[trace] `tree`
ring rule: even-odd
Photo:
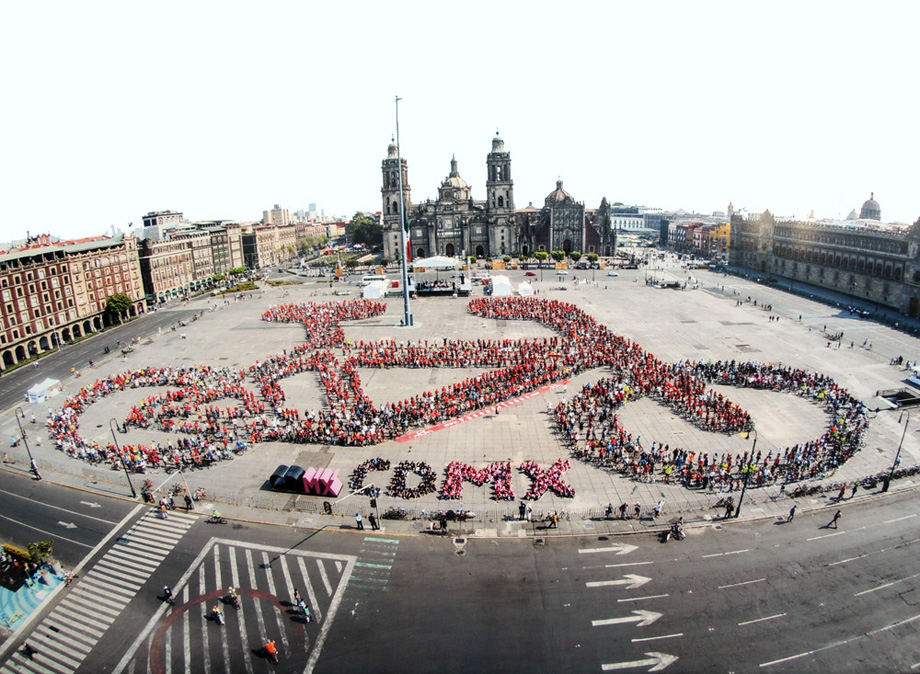
[[[353,269],[358,266],[359,263],[357,259],[353,257],[345,259],[345,267],[349,269]]]
[[[120,323],[122,321],[123,317],[130,309],[133,303],[131,299],[126,294],[117,294],[108,298],[105,311],[118,317]]]
[[[595,253],[589,253],[586,257],[591,264],[596,264],[599,258],[599,255]]]
[[[238,275],[247,273],[248,271],[247,267],[243,266],[230,269],[228,272],[231,275]]]
[[[571,251],[569,254],[570,259],[571,259],[576,263],[581,259],[582,255],[582,253],[578,251]]]
[[[212,282],[217,283],[218,283],[225,280],[226,276],[223,274],[217,274],[212,277]]]
[[[551,257],[557,262],[561,262],[565,259],[566,255],[564,251],[559,250],[551,251]]]
[[[390,264],[390,260],[386,257],[382,257],[379,261],[379,264],[384,267],[388,266]]]
[[[32,562],[39,566],[40,566],[44,563],[45,559],[51,555],[53,544],[49,539],[48,541],[39,541],[27,544],[27,549]]]
[[[512,259],[510,255],[505,255],[502,259],[506,264],[511,262],[511,258]]]
[[[349,240],[356,244],[364,244],[370,247],[381,245],[383,241],[383,235],[381,226],[373,219],[358,211],[346,226],[346,235]]]
[[[546,251],[537,251],[533,253],[535,258],[542,264],[548,259],[549,255]]]

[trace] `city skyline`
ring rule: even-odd
[[[276,203],[293,212],[315,202],[328,216],[380,210],[380,166],[395,130],[394,96],[400,95],[400,135],[415,203],[435,196],[454,155],[475,199],[485,198],[485,158],[497,129],[513,159],[516,206],[539,205],[560,178],[574,198],[592,209],[602,200],[707,213],[733,207],[791,217],[845,218],[874,192],[885,222],[914,223],[920,216],[920,201],[914,196],[910,163],[920,144],[910,122],[917,96],[908,85],[913,5],[882,5],[869,11],[857,3],[774,4],[763,9],[724,4],[601,7],[470,3],[467,13],[433,10],[421,3],[402,3],[400,12],[363,2],[360,9],[283,3],[250,12],[245,6],[163,3],[154,14],[109,3],[8,7],[11,31],[0,50],[12,67],[3,76],[11,105],[4,111],[4,239],[45,232],[67,239],[96,235],[135,223],[148,211],[179,210],[192,220],[256,220]]]

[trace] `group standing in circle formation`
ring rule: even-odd
[[[467,311],[487,319],[537,321],[557,333],[552,337],[520,340],[346,341],[342,321],[375,318],[386,311],[386,304],[368,300],[271,306],[262,316],[265,321],[304,324],[307,342],[242,369],[199,367],[138,369],[94,381],[67,398],[62,408],[49,414],[50,434],[57,447],[69,455],[91,461],[109,461],[141,471],[149,468],[203,466],[231,457],[235,449],[268,441],[356,446],[374,445],[403,436],[412,428],[422,428],[480,410],[598,367],[610,373],[552,410],[558,428],[577,457],[644,478],[659,474],[692,486],[735,479],[742,464],[753,471],[756,480],[800,479],[847,460],[857,450],[867,423],[865,407],[827,376],[786,367],[744,362],[664,362],[634,342],[616,334],[573,305],[562,301],[522,297],[494,298],[472,299]],[[830,417],[829,429],[820,438],[763,456],[715,456],[654,443],[647,447],[620,426],[616,411],[628,401],[647,395],[704,431],[733,433],[752,429],[751,415],[712,387],[713,383],[799,394],[824,406]],[[162,445],[127,444],[119,448],[81,438],[78,419],[88,406],[110,394],[141,387],[167,388],[133,406],[124,425],[180,434],[178,440]],[[495,368],[464,381],[377,407],[363,391],[358,368],[433,368]],[[327,397],[322,409],[302,411],[286,407],[282,380],[304,372],[314,372]],[[405,497],[435,491],[435,472],[423,463],[404,462],[396,467],[389,493]],[[540,479],[553,489],[564,468],[560,462],[543,475],[527,473],[535,486]],[[407,488],[405,477],[412,471],[422,477],[419,487]],[[456,477],[449,470],[443,496],[456,490]],[[480,470],[494,471],[494,465],[458,476],[477,483]],[[498,475],[484,475],[496,485],[506,485],[503,467]],[[507,491],[496,489],[496,499],[510,495],[510,477]]]

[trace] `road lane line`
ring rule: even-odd
[[[703,555],[702,558],[710,558],[714,557],[725,556],[750,552],[750,549],[744,549],[742,550],[732,551]]]
[[[640,638],[635,638],[631,639],[632,643],[641,642],[664,639],[680,637],[684,636],[683,633],[678,633],[674,634],[652,637]]]
[[[333,593],[333,590],[328,577],[324,566],[321,559],[317,559],[316,562],[319,570],[320,576],[327,593],[327,596],[331,597]],[[385,568],[384,566],[367,564],[367,566],[375,566],[381,568]]]
[[[230,565],[231,577],[231,584],[233,588],[240,587],[240,579],[236,555],[238,549],[234,546],[228,546],[227,551]],[[247,632],[246,627],[246,620],[245,613],[242,609],[242,599],[238,595],[239,608],[236,612],[239,623],[239,630],[244,639]],[[244,663],[247,674],[253,674],[253,668],[252,653],[251,649],[246,649]]]
[[[855,557],[849,558],[828,564],[828,566],[833,566],[846,563],[877,554],[899,549],[915,543],[920,542],[920,538],[916,538],[894,546],[874,551],[871,551]]]
[[[894,581],[854,594],[854,596],[859,596],[873,592],[882,589],[889,587],[898,583],[920,576],[920,573],[919,573]]]
[[[758,579],[731,584],[720,586],[716,589],[724,589],[762,582],[766,580],[765,578]]]
[[[309,605],[313,612],[314,618],[318,623],[322,622],[323,615],[321,610],[304,561],[303,556],[298,556],[297,562],[303,579],[305,589],[309,598]]]
[[[652,561],[645,562],[635,562],[631,563],[611,564],[604,565],[604,568],[614,568],[631,566],[635,566],[650,565],[655,563]]]
[[[208,625],[204,618],[207,614],[208,609],[206,602],[202,602],[201,609],[203,611],[202,622],[205,628],[200,630],[201,638],[201,651],[203,655],[204,668],[203,671],[210,672],[211,668],[210,651],[208,633]],[[206,564],[202,563],[199,568],[198,580],[199,586],[199,596],[203,595],[207,592],[206,585]],[[204,561],[204,555],[201,556],[202,562]]]
[[[776,618],[783,617],[787,615],[786,613],[777,614],[772,616],[736,623],[740,626],[743,626],[756,623],[774,619]]]
[[[868,636],[892,629],[901,625],[910,623],[916,620],[920,619],[920,614],[910,618],[896,622],[885,627],[861,634],[851,638],[835,642],[812,650],[765,663],[758,665],[762,668],[784,663],[831,649],[843,645],[853,643]]]
[[[838,532],[827,534],[806,539],[807,542],[818,540],[839,535],[842,535],[846,533],[845,531]]]
[[[285,627],[285,619],[280,611],[274,611],[276,622],[285,652],[289,652],[290,648]],[[265,577],[269,593],[273,596],[277,596],[274,580],[274,575],[271,573],[266,573]],[[267,551],[263,550],[261,554],[262,562],[261,568],[270,569],[271,563],[269,555]],[[309,649],[309,640],[307,640],[305,648]],[[287,593],[287,587],[284,592]]]
[[[183,660],[185,667],[185,671],[193,671],[192,665],[190,623],[190,610],[184,610],[182,616],[182,623],[181,627],[183,638]],[[190,595],[189,584],[187,584],[182,591],[181,599],[184,605],[188,603]]]
[[[629,598],[617,599],[618,603],[626,602],[631,601],[636,601],[647,600],[652,599],[665,598],[669,596],[669,594],[664,594],[660,595],[648,596],[643,597]]]
[[[884,524],[888,524],[897,522],[912,518],[916,516],[918,514],[914,513],[909,515],[894,519],[890,520],[884,522]]]
[[[82,542],[70,539],[59,534],[58,533],[49,531],[23,523],[19,520],[0,515],[0,518],[30,529],[49,535],[56,539],[64,540],[77,545],[88,548],[92,548],[93,546]]]
[[[117,522],[85,514],[70,509],[52,505],[27,497],[4,490],[0,488],[0,493],[26,500],[33,504],[29,507],[33,507],[36,503],[43,507],[61,511],[73,515],[111,525],[119,524]]]

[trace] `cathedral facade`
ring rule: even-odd
[[[465,255],[486,258],[532,256],[534,252],[559,250],[610,257],[615,254],[616,234],[611,226],[610,209],[605,198],[598,209],[587,209],[562,188],[562,181],[557,182],[556,189],[547,196],[542,208],[515,209],[510,152],[505,150],[503,140],[496,134],[486,161],[486,194],[484,200],[474,200],[470,185],[459,175],[456,159],[451,159],[451,171],[439,186],[437,200],[412,204],[406,159],[400,157],[397,145],[390,144],[387,157],[382,164],[383,235],[385,256],[394,260],[401,257],[399,191],[400,172],[405,203],[410,259],[439,255],[452,257]]]

